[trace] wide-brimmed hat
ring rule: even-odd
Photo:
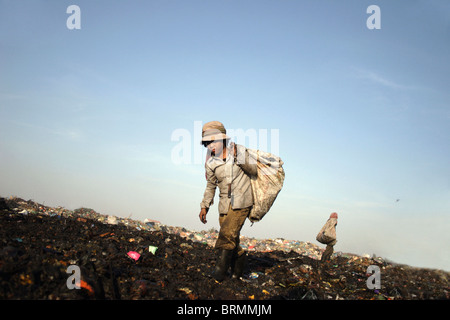
[[[226,135],[226,130],[224,126],[221,122],[217,121],[213,121],[205,123],[202,129],[202,138],[201,143],[205,142],[206,141],[212,141],[219,140],[230,139],[230,137]]]

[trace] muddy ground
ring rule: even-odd
[[[162,230],[156,231],[141,230],[122,224],[110,224],[89,218],[92,210],[78,209],[67,214],[67,210],[60,214],[48,214],[63,211],[53,210],[36,203],[17,198],[0,198],[0,299],[55,300],[103,299],[108,300],[158,299],[169,300],[179,299],[194,300],[345,300],[414,300],[449,299],[449,273],[441,270],[423,269],[389,263],[382,260],[359,257],[336,257],[325,263],[293,251],[249,252],[247,269],[242,280],[226,280],[220,284],[209,276],[215,267],[215,250],[207,245]],[[381,276],[381,289],[368,289],[367,280],[372,274],[367,273],[370,265],[379,266]],[[73,288],[75,283],[67,280],[75,274],[66,272],[71,265],[79,267],[81,278],[80,289]],[[136,261],[127,254],[132,250],[140,255]],[[157,247],[156,251],[150,252],[149,248]]]

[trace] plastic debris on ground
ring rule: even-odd
[[[213,246],[218,235],[217,231],[190,231],[180,227],[166,226],[155,220],[140,221],[100,214],[91,209],[85,208],[70,210],[60,207],[53,208],[18,198],[0,198],[0,299],[190,299],[231,299],[254,300],[280,299],[295,300],[395,300],[449,299],[449,271],[417,268],[404,265],[391,263],[379,257],[361,256],[338,252],[333,255],[330,261],[321,264],[320,258],[324,248],[308,242],[279,239],[257,239],[241,237],[241,246],[248,251],[248,265],[241,280],[228,279],[220,284],[210,277],[215,265],[216,255]],[[68,267],[73,265],[79,267],[81,276],[80,291],[68,288]],[[381,288],[368,289],[368,266],[378,266],[381,273]]]

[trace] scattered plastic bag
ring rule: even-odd
[[[137,252],[133,251],[129,251],[127,254],[128,256],[136,261],[140,258],[140,254]]]

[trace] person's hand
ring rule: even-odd
[[[206,224],[207,222],[206,217],[208,210],[208,208],[202,208],[200,212],[199,217],[202,223]]]

